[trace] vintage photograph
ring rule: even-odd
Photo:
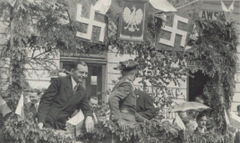
[[[240,0],[0,0],[0,143],[240,143]]]

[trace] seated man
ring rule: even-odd
[[[149,94],[138,89],[136,90],[135,91],[135,95],[137,96],[136,107],[136,111],[140,116],[141,117],[137,118],[137,121],[143,121],[140,119],[146,118],[144,119],[150,120],[156,116],[158,111],[154,106],[154,100]],[[142,117],[144,118],[141,118]]]
[[[87,132],[91,132],[93,130],[94,124],[91,107],[89,104],[87,93],[85,89],[82,84],[88,74],[88,68],[86,64],[82,62],[82,63],[75,64],[71,71],[71,75],[69,76],[56,78],[52,80],[51,84],[41,98],[38,111],[38,117],[39,125],[38,123],[39,128],[46,127],[51,127],[55,129],[65,129],[66,125],[66,121],[71,117],[75,110],[82,110],[86,118],[85,123]]]

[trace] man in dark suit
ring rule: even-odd
[[[150,120],[156,116],[158,111],[158,109],[154,107],[154,99],[147,93],[139,89],[137,89],[135,90],[135,94],[137,97],[136,103],[137,119],[137,120],[141,122],[143,118],[144,120],[145,117],[145,119]],[[138,116],[139,114],[140,116]],[[139,117],[140,117],[139,119],[138,117]],[[144,117],[142,118],[141,117]]]
[[[88,69],[87,65],[83,62],[79,63],[75,63],[73,68],[72,68],[70,76],[56,78],[52,80],[50,85],[46,91],[41,98],[41,99],[38,111],[38,117],[39,125],[38,123],[39,128],[46,127],[51,127],[55,129],[65,129],[66,125],[66,122],[72,115],[76,110],[82,110],[86,118],[85,121],[85,126],[87,131],[90,132],[94,129],[94,122],[92,116],[92,111],[85,88],[83,86],[83,82],[88,74]]]

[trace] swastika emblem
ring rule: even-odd
[[[99,27],[101,29],[100,32],[99,38],[98,41],[102,42],[104,41],[105,31],[106,24],[104,22],[96,21],[95,18],[95,12],[96,12],[93,5],[90,6],[90,11],[89,18],[86,18],[82,16],[82,4],[77,4],[77,9],[76,20],[79,22],[87,25],[86,33],[77,31],[76,36],[77,36],[84,39],[91,40],[92,38],[93,30],[93,26]]]
[[[174,15],[173,24],[173,26],[172,27],[168,26],[163,27],[162,29],[171,33],[170,39],[168,39],[160,38],[159,43],[164,44],[169,46],[174,47],[176,35],[180,35],[181,37],[181,39],[180,46],[184,47],[186,43],[187,36],[187,32],[182,30],[178,29],[178,23],[179,21],[184,23],[187,24],[188,24],[188,19],[181,17],[177,15]]]

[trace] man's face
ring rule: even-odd
[[[206,127],[207,122],[207,118],[208,117],[204,116],[198,121],[198,125],[201,129],[202,128]]]
[[[78,64],[76,69],[74,70],[73,71],[73,78],[78,82],[80,82],[87,78],[88,74],[88,67],[80,64]]]

